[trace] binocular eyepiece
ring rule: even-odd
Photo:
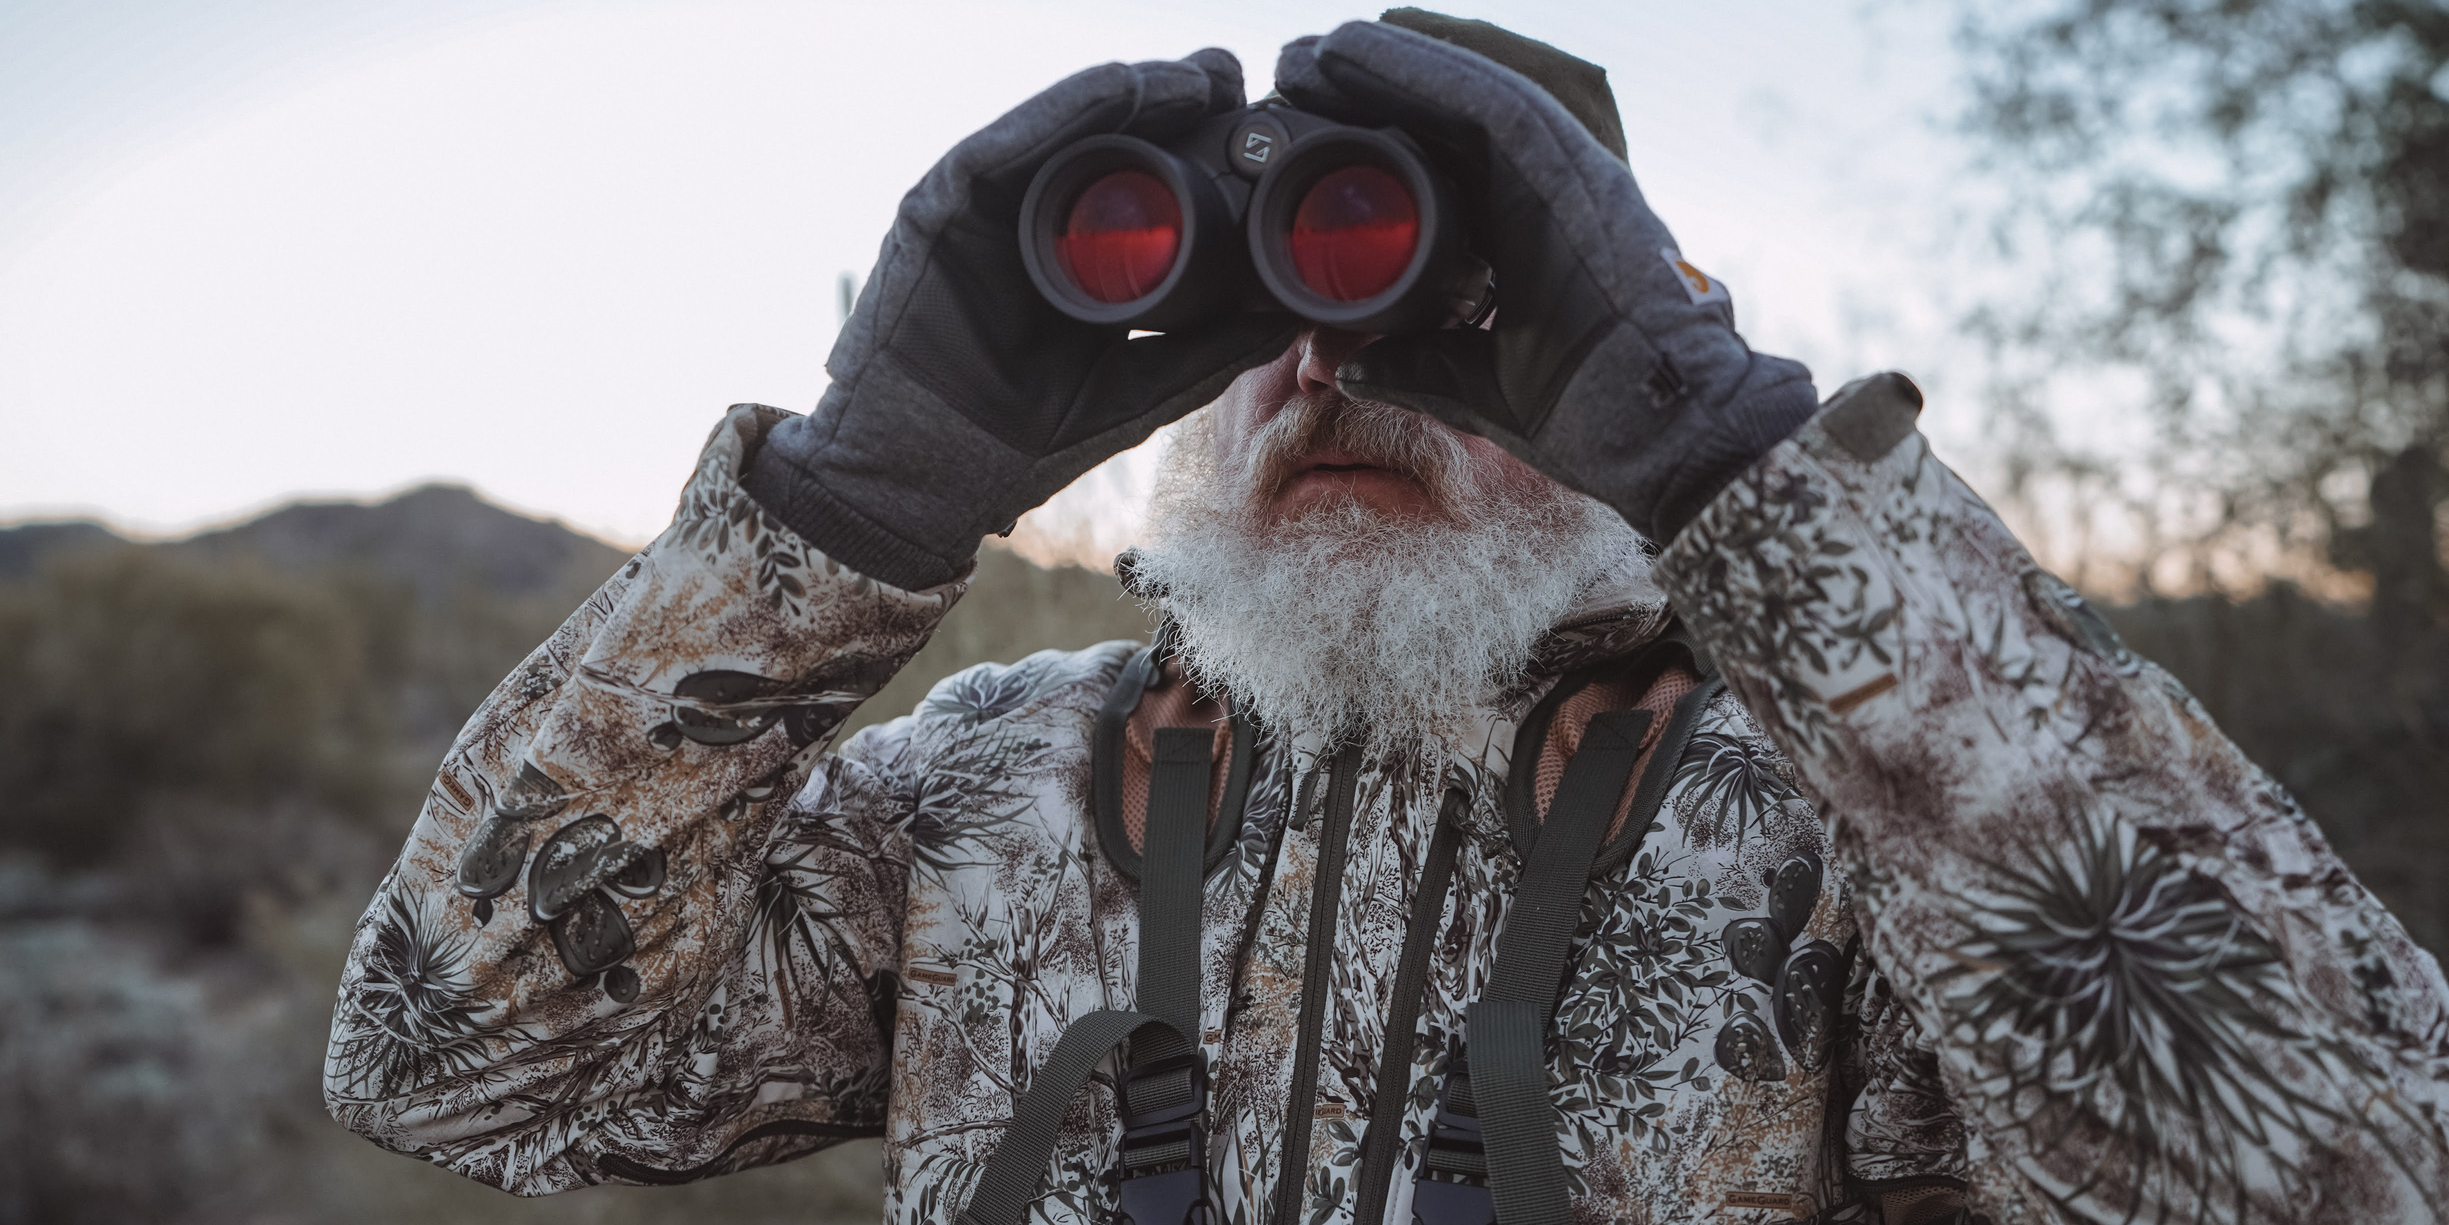
[[[1023,259],[1036,288],[1055,308],[1083,322],[1155,331],[1174,330],[1239,310],[1286,309],[1315,322],[1373,334],[1413,331],[1484,318],[1494,301],[1488,266],[1467,251],[1451,187],[1402,131],[1342,125],[1280,104],[1261,103],[1214,118],[1167,146],[1124,135],[1096,136],[1068,146],[1042,166],[1023,197],[1019,225]]]

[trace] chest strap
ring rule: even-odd
[[[965,1225],[1018,1225],[1039,1195],[1068,1105],[1115,1048],[1129,1044],[1119,1097],[1122,1120],[1119,1220],[1127,1225],[1204,1225],[1211,1216],[1205,1195],[1207,1077],[1199,1046],[1201,925],[1208,799],[1212,774],[1213,728],[1195,727],[1156,730],[1139,881],[1139,943],[1135,987],[1136,1011],[1098,1010],[1067,1025],[1050,1057],[1034,1073],[1011,1122],[959,1219]],[[1145,686],[1153,650],[1126,666],[1124,684]]]
[[[1545,822],[1538,829],[1495,946],[1490,980],[1466,1014],[1467,1059],[1458,1057],[1446,1075],[1414,1196],[1414,1220],[1422,1225],[1570,1225],[1566,1177],[1556,1136],[1557,1116],[1548,1093],[1545,1039],[1594,862],[1640,754],[1653,713],[1633,708],[1594,716],[1560,782]]]

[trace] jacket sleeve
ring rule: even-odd
[[[450,748],[402,853],[354,933],[327,1051],[324,1092],[334,1117],[372,1140],[523,1195],[607,1181],[674,1182],[782,1159],[882,1127],[908,855],[902,722],[864,731],[838,756],[825,752],[842,720],[920,648],[961,586],[911,593],[878,584],[810,550],[743,493],[735,477],[779,411],[740,405],[715,430],[671,526],[602,588],[495,690]]]
[[[1914,425],[1921,397],[1902,376],[1881,375],[1855,384],[1719,495],[1661,556],[1660,576],[1702,641],[1822,802],[1853,885],[1870,953],[1933,1055],[1937,1079],[1962,1113],[1976,1167],[1975,1202],[2012,1217],[2016,1201],[2071,1220],[2440,1220],[2449,1196],[2441,1117],[2449,1023],[2440,968],[2355,879],[2293,800],[2234,747],[2169,675],[2128,653],[2098,614],[2029,557],[1993,512],[1932,454]]]

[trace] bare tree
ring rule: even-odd
[[[2216,578],[2215,558],[2284,556],[2370,581],[2375,632],[2392,648],[2421,651],[2439,640],[2445,582],[2435,516],[2449,495],[2442,450],[2449,441],[2449,5],[2437,0],[2043,0],[2008,10],[1967,2],[1959,30],[1973,85],[1963,124],[2003,194],[1991,234],[2018,266],[2046,271],[1995,297],[1970,320],[1996,356],[1993,401],[2022,432],[2013,479],[2083,488],[2092,507],[2113,500],[2143,532],[2143,546],[2192,559],[2195,576]],[[2068,444],[2038,408],[2071,383],[2135,395],[2149,427],[2145,441],[2108,454]]]

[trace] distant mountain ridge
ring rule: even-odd
[[[530,517],[488,502],[468,486],[435,482],[380,501],[300,500],[237,524],[155,544],[132,541],[100,523],[78,519],[0,527],[0,583],[30,579],[49,556],[108,547],[147,547],[206,559],[252,557],[284,570],[303,573],[356,569],[411,588],[421,611],[429,680],[439,692],[412,704],[405,722],[427,737],[447,737],[494,681],[630,556],[626,551],[555,521]],[[970,588],[917,658],[851,720],[850,729],[909,711],[937,679],[978,662],[1009,661],[1043,648],[1070,649],[1117,638],[1146,639],[1148,617],[1108,573],[1074,566],[1042,567],[993,542],[982,550]]]
[[[147,546],[207,557],[249,555],[291,571],[355,566],[409,586],[428,607],[471,585],[502,595],[521,596],[566,590],[574,583],[591,586],[618,568],[630,554],[554,520],[537,519],[494,505],[463,484],[425,484],[378,502],[322,500],[291,502],[241,523]],[[0,527],[0,579],[23,579],[47,557],[70,551],[137,544],[102,524],[85,519]]]
[[[33,521],[0,529],[0,581],[21,579],[32,574],[47,556],[130,542],[106,526],[90,520]]]

